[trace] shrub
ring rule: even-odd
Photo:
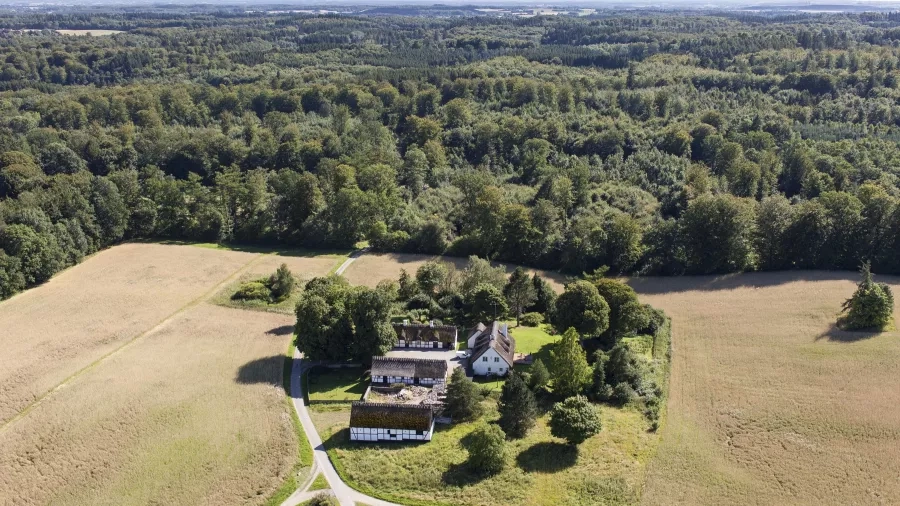
[[[257,300],[268,301],[271,296],[271,290],[261,281],[256,281],[242,283],[236,292],[230,297],[234,300]]]
[[[314,496],[307,502],[304,504],[307,506],[337,506],[338,502],[335,497],[326,492],[320,492]]]
[[[520,321],[523,326],[532,327],[536,327],[544,322],[544,318],[542,314],[535,312],[530,312],[522,315]]]
[[[624,382],[620,382],[613,387],[612,392],[611,400],[621,405],[624,405],[630,402],[636,397],[636,393],[630,384]]]
[[[470,434],[467,448],[469,453],[468,466],[475,471],[487,474],[495,474],[501,471],[505,466],[508,454],[505,442],[505,435],[501,428],[495,425],[484,424]]]
[[[577,445],[601,431],[602,425],[597,408],[589,402],[587,398],[582,396],[573,396],[562,402],[555,404],[551,412],[549,423],[552,435],[566,440],[569,444]]]

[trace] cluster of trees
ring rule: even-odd
[[[535,326],[553,313],[557,296],[548,282],[538,274],[529,275],[525,269],[518,267],[508,277],[504,267],[492,265],[488,260],[471,255],[464,269],[457,269],[452,263],[440,260],[432,260],[419,267],[413,277],[403,269],[395,287],[399,313],[404,314],[413,321],[439,320],[464,326],[469,326],[481,322],[486,323],[512,315],[518,319],[525,314]],[[383,286],[395,286],[385,282]]]
[[[294,290],[296,284],[296,280],[286,264],[283,263],[275,272],[268,277],[242,283],[231,297],[232,300],[247,301],[261,301],[267,303],[276,304],[282,302],[288,298]]]
[[[342,361],[353,360],[370,364],[373,356],[381,356],[393,347],[396,337],[390,323],[393,295],[390,291],[381,286],[375,289],[359,286],[352,286],[341,276],[332,275],[313,279],[306,283],[296,307],[295,346],[310,360]]]
[[[480,257],[578,274],[605,267],[612,273],[683,274],[790,269],[849,269],[868,259],[876,272],[900,273],[900,86],[900,48],[895,47],[898,20],[888,15],[801,15],[791,18],[761,16],[611,13],[589,19],[536,17],[528,19],[270,15],[249,15],[233,10],[192,13],[176,9],[143,13],[8,13],[0,16],[0,26],[11,28],[107,27],[127,30],[109,37],[69,37],[48,32],[9,32],[0,53],[0,298],[37,283],[92,252],[127,238],[158,238],[348,248],[363,239],[379,250]]]

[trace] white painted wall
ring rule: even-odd
[[[350,427],[351,435],[350,439],[354,441],[402,441],[404,440],[431,441],[434,429],[434,421],[430,428],[427,432],[421,432],[409,430],[395,429],[384,429],[372,428]]]
[[[474,375],[478,376],[497,375],[505,375],[511,367],[494,349],[488,349],[484,354],[471,363]]]

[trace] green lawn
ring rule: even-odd
[[[330,487],[324,475],[320,473],[316,477],[314,481],[313,481],[307,491],[313,491],[329,489]]]
[[[604,430],[575,449],[550,435],[545,414],[541,416],[536,427],[524,439],[508,442],[510,456],[505,470],[495,476],[483,477],[470,473],[465,464],[467,457],[463,442],[479,422],[438,427],[430,443],[353,443],[347,440],[347,414],[313,414],[330,455],[342,477],[355,488],[369,495],[408,505],[442,505],[477,506],[489,504],[524,505],[558,505],[633,504],[638,501],[647,463],[653,454],[659,436],[647,430],[648,423],[641,413],[629,408],[623,409],[600,406]],[[490,398],[483,401],[487,412],[484,419],[490,421],[497,419],[496,400]],[[544,401],[543,410],[551,404]]]
[[[307,392],[310,404],[325,403],[349,402],[360,400],[368,385],[369,379],[364,368],[344,368],[332,369],[324,367],[317,367],[309,371],[307,378]]]

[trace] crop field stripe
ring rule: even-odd
[[[151,334],[162,327],[172,319],[185,311],[198,305],[214,295],[225,285],[238,277],[255,263],[268,255],[258,254],[231,274],[198,297],[190,301],[162,319],[149,329],[131,338],[115,349],[108,352],[86,366],[69,376],[28,405],[21,411],[0,426],[0,433],[5,431],[15,423],[26,416],[55,392],[63,388],[70,382],[98,365],[110,357],[118,353],[141,338]]]

